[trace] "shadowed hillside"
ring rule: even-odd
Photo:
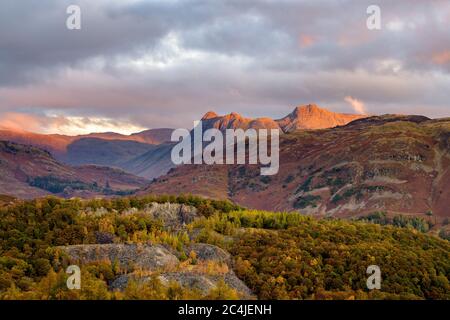
[[[78,196],[85,197],[91,197],[97,195],[129,194],[130,192],[143,187],[147,184],[147,180],[127,173],[119,169],[90,165],[73,167],[59,163],[48,152],[38,148],[10,142],[0,141],[0,174],[2,178],[0,182],[0,194],[10,195],[21,198],[32,198],[52,194],[57,194],[66,197]]]

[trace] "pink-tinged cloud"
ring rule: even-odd
[[[353,23],[346,28],[338,33],[336,37],[337,38],[332,41],[336,41],[337,45],[341,47],[356,47],[367,44],[371,42],[376,41],[380,36],[377,32],[372,32],[365,27],[361,27],[358,23]]]
[[[449,50],[433,54],[432,60],[435,64],[442,65],[450,64],[450,50]]]
[[[301,47],[304,48],[312,46],[316,41],[314,37],[309,35],[301,35],[299,40],[300,44]]]
[[[347,96],[343,99],[350,104],[356,113],[361,114],[367,114],[365,106],[363,102],[357,99],[350,96]]]
[[[45,125],[45,121],[43,121],[42,117],[28,114],[21,113],[17,113],[9,112],[10,113],[5,113],[1,115],[0,120],[0,129],[6,130],[21,131],[34,131],[38,132],[42,130],[43,126]]]
[[[50,134],[56,133],[61,134],[71,135],[86,134],[94,132],[115,132],[125,134],[129,134],[141,131],[147,128],[134,125],[128,122],[105,118],[58,116],[35,115],[23,113],[10,112],[0,114],[0,130],[10,130],[20,132],[32,132]]]

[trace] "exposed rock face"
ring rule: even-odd
[[[142,210],[140,210],[134,207],[129,208],[120,212],[120,214],[127,215],[133,215],[141,212],[148,215],[155,220],[161,220],[166,227],[175,228],[179,228],[186,224],[190,223],[196,218],[200,217],[197,210],[195,207],[182,204],[170,203],[160,203],[154,202],[149,204]],[[107,209],[100,207],[93,211],[92,208],[88,208],[84,211],[91,215],[102,216],[108,213]]]
[[[150,216],[155,219],[162,220],[165,226],[172,227],[179,227],[185,224],[191,223],[195,218],[199,217],[196,207],[189,206],[182,204],[164,203],[160,204],[155,202],[150,204],[145,208],[144,212]]]
[[[279,129],[285,133],[303,129],[311,130],[316,129],[333,128],[333,127],[345,125],[350,122],[357,119],[366,118],[367,115],[348,114],[336,113],[319,107],[313,104],[296,107],[293,112],[283,118],[278,120],[274,120],[270,118],[255,118],[257,119],[246,118],[237,113],[233,112],[224,116],[220,116],[211,111],[207,112],[202,118],[203,124],[203,129],[215,128],[220,130],[231,129]]]
[[[232,272],[221,275],[216,275],[202,274],[190,272],[166,272],[158,275],[159,280],[166,285],[173,281],[178,282],[182,287],[186,287],[190,289],[196,289],[202,292],[202,294],[206,294],[216,287],[219,281],[223,280],[230,288],[234,289],[240,293],[244,299],[254,298],[250,289]],[[130,281],[136,281],[140,283],[145,283],[151,279],[149,276],[139,277],[133,274],[119,276],[111,285],[112,290],[124,290]]]
[[[229,265],[231,261],[231,255],[224,250],[216,246],[200,243],[190,244],[185,250],[187,256],[191,251],[195,252],[198,260],[203,261],[213,261],[227,264]]]
[[[277,121],[278,124],[283,131],[284,132],[291,132],[300,129],[322,129],[345,125],[350,122],[357,119],[366,118],[368,115],[345,114],[332,112],[318,107],[317,105],[311,104],[297,107],[292,113]]]
[[[120,268],[127,270],[131,270],[135,267],[151,271],[164,269],[176,266],[179,262],[178,258],[168,250],[161,245],[118,244],[91,244],[89,245],[76,245],[61,247],[69,256],[72,261],[84,264],[99,261],[109,261],[119,263]]]
[[[202,117],[203,131],[212,128],[221,130],[232,129],[279,129],[278,125],[273,119],[267,118],[258,118],[256,119],[246,118],[235,112],[222,116],[220,116],[215,113],[210,111]]]
[[[196,271],[173,271],[178,265],[180,261],[176,256],[162,245],[115,244],[92,244],[90,245],[76,245],[60,247],[69,257],[72,263],[76,263],[80,265],[101,261],[117,262],[122,270],[129,272],[116,278],[110,285],[113,290],[124,290],[130,281],[135,281],[140,283],[144,283],[150,279],[150,276],[143,276],[133,272],[137,268],[144,271],[155,272],[163,284],[167,284],[173,281],[177,282],[182,286],[187,288],[200,290],[203,294],[207,294],[211,289],[215,288],[221,279],[230,287],[236,290],[241,294],[243,298],[253,298],[252,292],[241,280],[237,278],[233,271],[229,271],[225,273],[212,274]],[[185,250],[188,255],[192,250],[196,253],[198,261],[206,262],[211,261],[230,265],[231,259],[230,254],[222,249],[212,245],[198,243],[188,246]]]

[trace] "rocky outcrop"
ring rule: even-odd
[[[172,282],[176,282],[183,287],[193,290],[198,290],[203,294],[208,294],[213,289],[214,289],[221,280],[231,288],[237,291],[245,299],[249,299],[254,297],[251,291],[232,271],[225,274],[219,274],[215,275],[190,272],[165,272],[167,273],[162,273],[157,276],[158,278],[163,284],[168,285]],[[129,274],[118,277],[111,285],[112,290],[124,290],[130,281],[135,281],[139,283],[144,283],[150,280],[150,276],[139,277],[134,274]]]
[[[76,245],[60,247],[63,251],[65,251],[73,263],[85,264],[100,261],[109,261],[119,263],[120,269],[131,271],[136,268],[143,269],[151,271],[165,269],[176,266],[179,262],[178,258],[167,249],[161,245],[127,244],[91,244],[87,245]]]
[[[182,225],[191,223],[195,218],[199,217],[199,215],[196,208],[192,206],[188,206],[183,204],[165,203],[158,203],[154,202],[146,206],[144,212],[149,215],[154,219],[161,220],[164,224],[166,226],[174,228],[182,226]]]
[[[201,261],[213,261],[230,265],[231,259],[231,255],[224,250],[216,246],[200,243],[192,244],[185,249],[186,254],[188,257],[191,251],[195,252],[197,259]]]
[[[173,282],[177,282],[184,287],[198,290],[204,294],[209,293],[222,280],[231,288],[235,289],[244,298],[253,298],[251,290],[231,271],[213,273],[192,269],[184,270],[177,268],[180,262],[176,255],[162,245],[132,244],[92,244],[88,245],[77,245],[58,247],[68,255],[71,263],[80,265],[102,261],[108,261],[118,263],[120,268],[127,273],[116,278],[109,286],[114,290],[124,290],[131,280],[142,284],[151,279],[150,274],[155,274],[164,285]],[[188,256],[191,251],[196,252],[197,262],[206,262],[210,261],[231,266],[231,257],[229,253],[222,249],[213,245],[197,243],[186,247],[185,251]],[[135,272],[137,269],[144,272]]]

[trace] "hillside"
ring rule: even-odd
[[[87,166],[73,167],[59,163],[47,151],[34,147],[10,142],[0,141],[0,174],[2,178],[0,182],[0,194],[9,195],[21,198],[31,198],[43,196],[50,194],[56,194],[67,197],[78,196],[85,197],[99,195],[126,194],[147,185],[147,180],[124,172],[118,169],[91,165]]]
[[[362,222],[325,219],[317,219],[294,213],[249,211],[225,201],[208,200],[194,197],[148,197],[84,200],[62,200],[54,197],[24,202],[0,210],[0,299],[250,299],[450,299],[450,245],[448,241],[424,234],[412,228],[401,228]],[[68,290],[66,284],[68,275],[64,270],[73,263],[81,266],[81,290]],[[375,264],[381,268],[382,282],[380,290],[368,290],[366,268]]]
[[[119,165],[150,150],[154,146],[170,141],[170,136],[173,129],[164,128],[160,129],[151,129],[129,135],[124,135],[112,132],[102,133],[93,133],[85,135],[71,136],[55,134],[40,134],[23,131],[0,130],[0,140],[9,141],[34,146],[45,150],[49,152],[59,161],[69,164],[79,165],[80,164],[93,164],[114,166]]]
[[[83,138],[73,142],[67,146],[66,154],[61,157],[63,162],[72,165],[92,164],[119,167],[125,170],[127,169],[126,162],[156,148],[156,145],[149,144],[135,141],[125,140],[107,140],[99,138]]]
[[[138,133],[134,133],[128,136],[127,137],[135,141],[149,144],[158,145],[164,143],[170,142],[171,134],[173,130],[174,129],[168,128],[159,128],[155,129],[151,129],[143,131]]]
[[[127,171],[138,176],[140,176],[150,180],[158,177],[166,173],[175,166],[171,159],[171,151],[174,144],[172,143],[165,143],[154,147],[150,150],[123,163],[121,166]]]
[[[228,198],[244,206],[256,209],[298,211],[311,215],[348,217],[368,214],[376,211],[385,211],[389,214],[424,215],[432,216],[439,222],[450,216],[450,118],[433,120],[420,116],[385,115],[356,120],[345,126],[320,130],[298,131],[283,135],[280,141],[280,170],[277,175],[264,177],[260,175],[259,167],[254,165],[218,165],[214,166],[198,165],[185,165],[172,169],[170,173],[157,179],[144,193],[171,194],[190,193],[212,197]]]

